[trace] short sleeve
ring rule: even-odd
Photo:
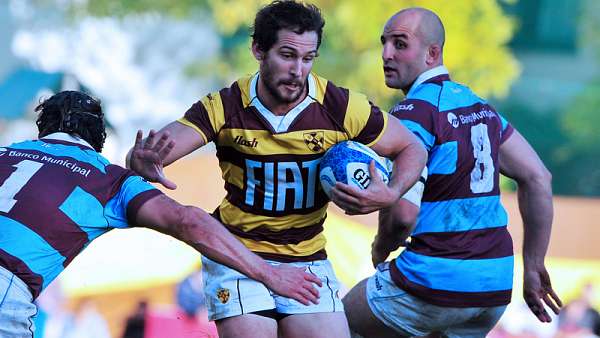
[[[178,120],[178,122],[190,127],[197,131],[203,138],[206,144],[214,140],[218,131],[224,122],[224,115],[222,99],[220,93],[214,93],[206,96],[199,101],[193,104],[186,112],[182,118]]]
[[[510,123],[499,113],[498,113],[501,123],[501,127],[500,144],[504,143],[513,133],[514,129]]]
[[[436,141],[433,120],[433,115],[436,111],[436,107],[425,101],[414,99],[407,99],[394,106],[390,112],[394,116],[400,120],[406,128],[407,127],[420,140],[428,151],[432,149]]]
[[[163,193],[139,176],[133,175],[126,178],[121,185],[118,191],[108,202],[105,207],[105,216],[108,222],[109,227],[114,228],[125,228],[135,224],[135,218],[140,207],[146,202],[152,198]]]
[[[388,119],[388,114],[382,111],[368,100],[364,95],[350,91],[347,109],[344,121],[344,127],[350,134],[352,140],[371,146],[377,142],[383,134],[387,125]]]

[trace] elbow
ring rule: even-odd
[[[212,217],[202,210],[191,206],[180,206],[177,211],[177,215],[174,226],[176,231],[181,239],[188,243],[195,242],[204,237],[208,231],[205,226],[208,222],[207,218]]]
[[[552,179],[552,174],[545,166],[541,165],[541,166],[527,173],[517,180],[518,184],[524,186],[536,186],[551,189]]]

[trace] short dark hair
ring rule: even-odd
[[[305,32],[316,32],[318,37],[317,48],[320,46],[322,33],[325,23],[319,8],[314,5],[297,2],[293,0],[285,1],[276,0],[260,9],[255,18],[252,35],[253,41],[261,51],[266,52],[277,42],[278,36],[278,32],[283,29],[290,30],[298,34],[302,34]]]
[[[99,101],[84,93],[75,91],[63,91],[54,95],[40,103],[35,109],[38,114],[36,123],[39,131],[38,137],[41,138],[55,132],[63,132],[77,135],[87,142],[98,152],[102,150],[106,136],[106,129],[102,109]]]

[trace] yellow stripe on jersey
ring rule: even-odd
[[[281,231],[293,228],[300,228],[314,225],[323,219],[326,215],[327,205],[311,213],[303,215],[293,214],[284,216],[272,217],[251,214],[243,211],[225,199],[224,199],[219,208],[220,217],[223,223],[236,227],[245,232],[250,231],[260,226],[266,226],[271,231]]]
[[[186,119],[187,118],[182,117],[176,121],[186,126],[190,127],[200,134],[203,139],[205,145],[207,142],[208,144],[207,137],[202,130],[193,123]]]
[[[219,92],[215,92],[207,95],[201,99],[201,101],[208,113],[209,119],[214,132],[217,133],[225,123],[224,110],[223,104],[221,96]]]
[[[218,136],[218,145],[224,147],[231,147],[239,152],[252,155],[262,155],[266,154],[273,155],[279,154],[308,155],[323,153],[329,148],[335,144],[347,139],[346,133],[338,131],[318,129],[312,130],[305,130],[274,134],[268,130],[228,129],[222,129]]]
[[[218,162],[222,172],[222,178],[227,182],[237,187],[241,190],[245,189],[244,188],[244,184],[243,180],[244,178],[244,174],[243,169],[229,162],[223,161]]]
[[[246,107],[249,105],[251,100],[250,95],[250,84],[254,75],[255,74],[242,78],[237,81],[239,89],[240,89],[241,93],[241,97],[243,106]]]
[[[357,92],[349,91],[349,100],[344,122],[345,129],[351,134],[351,138],[357,137],[366,125],[371,115],[371,110],[372,108],[366,96]],[[380,138],[384,131],[386,126],[388,117],[386,113],[383,113],[384,127],[376,140]],[[367,145],[371,145],[375,143],[374,141]]]
[[[329,81],[313,73],[312,74],[315,80],[316,88],[316,95],[315,99],[320,103],[322,104],[323,103],[326,90],[328,82]]]
[[[325,236],[321,233],[311,239],[295,244],[286,244],[282,245],[274,244],[269,242],[252,240],[239,237],[236,236],[248,249],[254,252],[272,253],[276,254],[294,256],[308,256],[324,249],[326,242]]]

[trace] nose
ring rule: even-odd
[[[299,58],[295,60],[294,60],[290,68],[290,74],[294,76],[295,77],[300,77],[302,74],[302,60],[303,59]]]
[[[386,43],[382,45],[382,58],[384,61],[387,60],[391,60],[393,57],[393,49],[390,43]]]

